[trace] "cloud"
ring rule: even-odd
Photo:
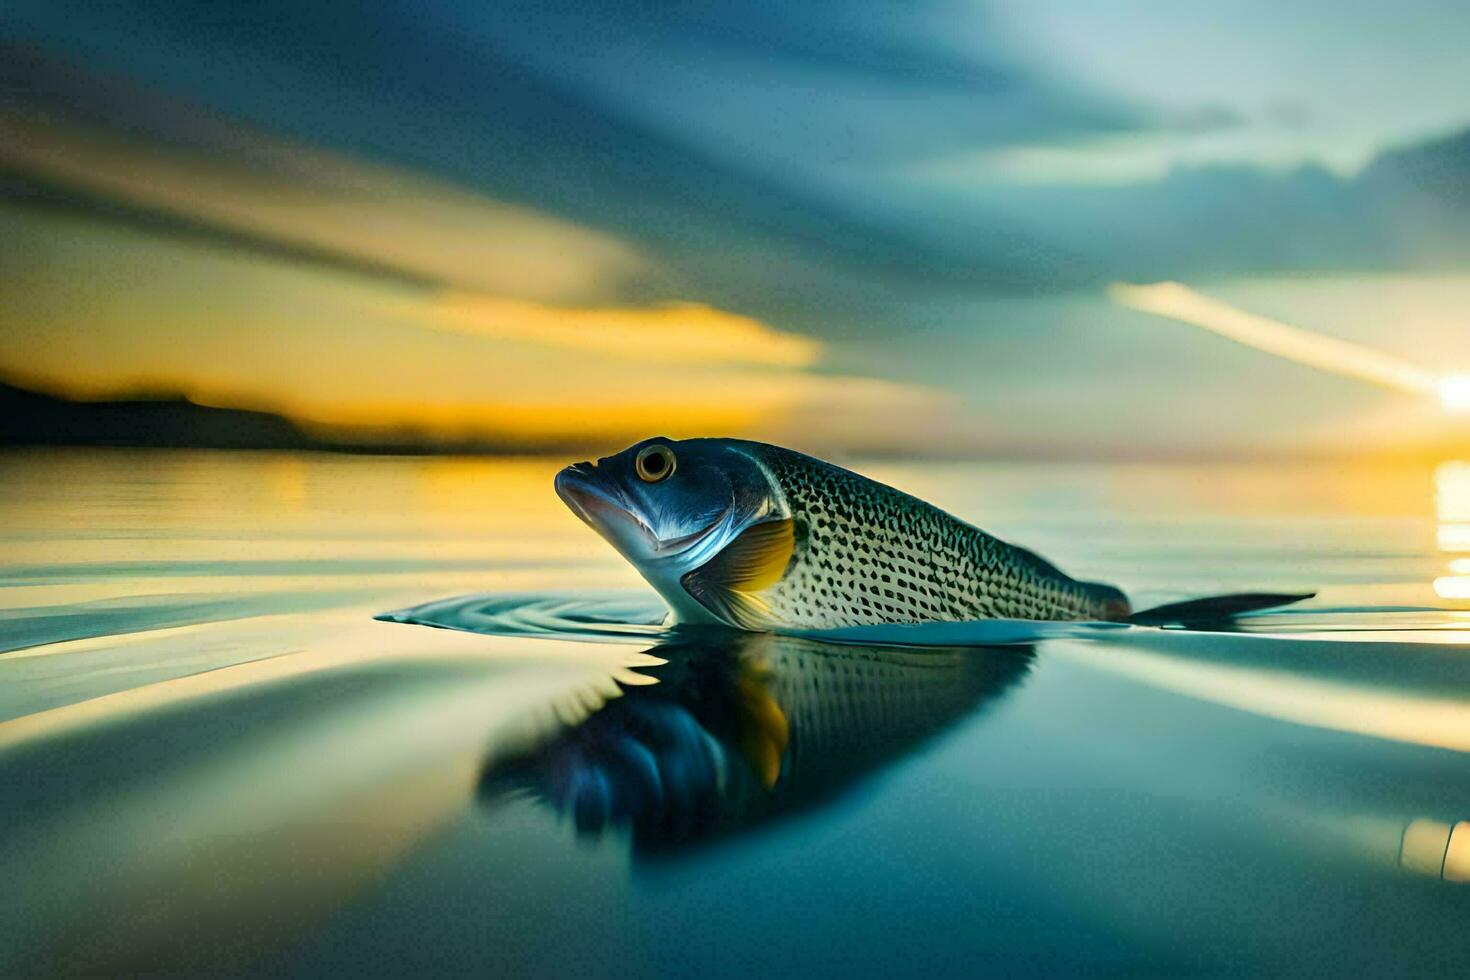
[[[460,8],[454,16],[469,35],[501,48],[568,90],[586,94],[609,114],[628,118],[743,167],[763,170],[780,165],[790,178],[811,177],[836,164],[858,168],[980,146],[1152,127],[1146,110],[1042,76],[1021,64],[982,7],[930,2],[893,7],[881,18],[867,17],[864,5],[845,3],[807,5],[767,2],[728,7],[651,7],[632,17],[621,7],[513,1],[488,8]]]
[[[219,120],[201,120],[177,111],[167,133],[146,141],[25,105],[0,108],[0,166],[18,183],[69,194],[74,202],[115,218],[120,207],[140,215],[172,219],[175,233],[197,228],[231,235],[234,244],[324,261],[414,283],[482,290],[544,300],[579,301],[616,295],[651,272],[648,259],[617,238],[525,207],[505,203],[418,175],[357,161]]]
[[[1165,126],[1186,133],[1203,133],[1240,126],[1246,122],[1244,115],[1231,107],[1218,103],[1206,103],[1186,109],[1160,112],[1159,116]]]
[[[420,321],[428,328],[601,354],[629,362],[665,364],[697,363],[750,364],[792,368],[812,366],[821,354],[821,345],[807,337],[777,331],[758,321],[696,303],[674,303],[653,307],[593,308],[581,309],[560,307],[486,295],[448,293],[421,310]]]
[[[138,3],[126,11],[99,5],[72,10],[21,0],[6,12],[9,37],[89,66],[86,74],[64,66],[40,72],[8,50],[0,65],[38,99],[159,136],[173,114],[166,106],[139,116],[130,99],[109,99],[119,76],[285,137],[349,159],[374,159],[492,200],[518,204],[612,236],[726,307],[760,296],[738,256],[817,264],[831,272],[900,281],[1025,285],[1035,277],[1009,247],[1017,232],[959,243],[936,212],[905,191],[901,162],[971,148],[1154,126],[1138,109],[1021,68],[986,19],[969,8],[930,3],[897,8],[881,19],[861,16],[853,6],[753,4],[734,12],[710,5],[676,8],[523,3],[444,5],[430,18],[406,18],[395,5],[296,4],[275,0],[244,4]],[[817,306],[832,283],[816,279],[805,290]],[[672,291],[655,283],[645,294],[668,296]]]
[[[1397,222],[1392,249],[1364,242],[1358,204],[1309,172],[1299,179],[1253,168],[1254,188],[1208,166],[1153,181],[1185,158],[1255,160],[1262,115],[1285,103],[1274,88],[1253,102],[1205,77],[1175,93],[1163,84],[1182,56],[1215,43],[1184,32],[1197,15],[1182,9],[1168,15],[1171,36],[1139,38],[1133,24],[1077,4],[1028,12],[1030,5],[904,4],[875,19],[856,4],[628,5],[540,2],[441,5],[432,17],[409,17],[398,4],[142,2],[69,8],[36,0],[19,0],[8,8],[3,30],[15,42],[61,53],[56,57],[18,56],[13,45],[0,60],[0,80],[32,98],[151,139],[197,148],[198,136],[176,126],[182,98],[340,161],[363,161],[435,186],[423,226],[351,213],[361,200],[337,200],[351,228],[330,247],[413,245],[434,229],[446,242],[431,273],[469,289],[552,302],[692,298],[744,313],[818,319],[850,292],[850,280],[976,291],[1059,289],[1239,268],[1389,267],[1411,243]],[[463,234],[468,225],[497,226],[457,196],[531,212],[604,239],[590,262],[542,263],[525,275],[514,251]],[[1222,45],[1297,43],[1291,33],[1224,19]],[[220,136],[258,174],[274,173],[275,156]],[[1091,50],[1078,22],[1108,39],[1096,58],[1064,55]],[[386,182],[363,195],[402,194],[406,212],[415,193]],[[793,267],[806,274],[799,288],[771,289]],[[1419,253],[1458,249],[1449,231]],[[1110,82],[1159,95],[1119,96]],[[1146,65],[1128,57],[1131,42],[1150,54]],[[272,210],[250,204],[243,221]],[[1102,74],[1086,82],[1083,63]]]

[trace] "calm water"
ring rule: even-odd
[[[1470,765],[1470,521],[1470,466],[1347,468],[872,464],[862,468],[1036,549],[1079,576],[1116,581],[1144,604],[1219,590],[1320,588],[1318,600],[1220,633],[1139,629],[1079,630],[1001,646],[932,649],[824,644],[791,638],[661,632],[635,575],[563,509],[549,489],[556,463],[119,452],[0,455],[0,973],[95,970],[536,974],[871,975],[1143,971],[1461,974],[1470,963],[1469,849]],[[410,618],[458,629],[373,619],[412,606]]]

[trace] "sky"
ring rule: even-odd
[[[0,21],[0,378],[72,397],[102,398],[139,390],[180,392],[201,403],[273,409],[320,430],[621,444],[648,435],[750,435],[818,452],[1117,457],[1459,451],[1470,428],[1435,392],[1389,387],[1321,362],[1124,301],[1115,284],[1178,281],[1211,301],[1446,377],[1470,372],[1470,116],[1470,6],[1446,2],[917,2],[902,4],[531,3],[137,2],[125,5],[10,0]]]

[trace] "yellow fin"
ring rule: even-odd
[[[772,615],[767,603],[758,596],[748,593],[733,591],[717,591],[712,597],[728,623],[741,629],[758,632],[767,631],[773,624]]]
[[[691,595],[731,624],[747,629],[761,629],[769,614],[766,604],[753,594],[777,583],[785,573],[795,548],[794,521],[789,518],[751,525],[706,564],[684,576],[682,582]]]
[[[783,759],[789,739],[789,720],[769,690],[770,670],[764,663],[745,662],[735,684],[735,695],[737,744],[742,754],[765,788],[771,791],[780,777]]]
[[[751,525],[700,570],[700,574],[712,577],[726,590],[743,592],[756,592],[775,584],[783,575],[793,553],[795,540],[793,520],[791,518]]]

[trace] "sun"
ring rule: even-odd
[[[1438,396],[1442,406],[1446,411],[1454,413],[1470,413],[1470,374],[1456,374],[1446,376],[1438,380],[1437,385]]]

